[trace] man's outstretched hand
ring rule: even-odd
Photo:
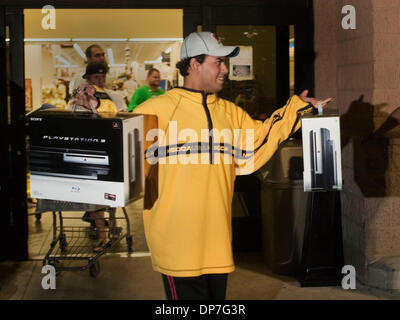
[[[324,107],[330,102],[334,100],[333,98],[328,98],[324,100],[319,100],[315,98],[309,97],[307,97],[309,92],[307,91],[309,90],[305,90],[299,95],[300,99],[311,104],[317,109],[320,103],[322,107]]]

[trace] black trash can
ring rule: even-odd
[[[265,261],[268,266],[274,273],[288,275],[295,275],[301,262],[307,210],[308,193],[304,193],[303,180],[303,154],[301,138],[292,138],[283,142],[271,160],[257,172],[258,176],[261,181],[261,203],[262,225],[262,239]]]
[[[265,262],[273,273],[295,276],[302,286],[340,286],[342,277],[341,270],[344,264],[341,219],[340,191],[310,192],[304,192],[303,179],[303,154],[301,138],[292,138],[282,143],[272,159],[256,173],[261,182],[261,200],[262,240]]]

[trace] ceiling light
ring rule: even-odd
[[[75,65],[56,65],[53,67],[58,68],[76,68],[79,66]]]
[[[256,32],[244,32],[243,34],[247,37],[251,39],[253,36],[257,36],[259,34]]]
[[[107,48],[107,52],[110,64],[110,65],[114,65],[114,58],[112,48]]]
[[[126,42],[129,40],[126,38],[73,38],[70,40],[74,41],[79,42]]]
[[[162,62],[162,56],[161,56],[155,60],[151,61],[144,61],[145,64],[160,63]]]
[[[27,38],[23,40],[25,41],[23,42],[68,42],[72,40],[69,38]]]
[[[168,42],[183,41],[183,38],[130,38],[129,41],[132,42]]]
[[[62,57],[63,56],[57,55],[56,58],[58,59],[66,65],[69,66],[71,65],[71,63]]]
[[[80,47],[76,42],[73,46],[74,48],[83,59],[86,60],[86,57],[84,53]]]
[[[71,41],[71,38],[36,38],[32,39],[30,38],[28,39],[28,38],[23,40],[26,42],[64,42]]]

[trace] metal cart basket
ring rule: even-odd
[[[71,270],[89,270],[91,277],[97,277],[100,271],[99,257],[108,252],[123,239],[126,239],[128,253],[132,253],[132,236],[130,230],[130,222],[125,207],[122,207],[123,216],[117,217],[113,208],[96,205],[49,200],[38,200],[37,206],[35,214],[40,214],[43,212],[52,212],[53,218],[53,238],[48,251],[43,260],[43,265],[51,265],[55,267],[56,272]],[[82,216],[77,214],[76,210],[82,213],[82,211],[90,212],[101,211],[108,213],[108,219],[104,216],[105,225],[104,230],[98,230],[94,221],[90,221],[91,219],[89,214],[85,214],[85,221],[90,223],[90,227],[87,223],[81,226]],[[101,231],[106,232],[110,238],[105,244],[100,251],[96,252],[93,250],[94,242]],[[125,228],[122,227],[122,221],[117,223],[118,220],[125,220]],[[65,265],[60,263],[64,261]]]

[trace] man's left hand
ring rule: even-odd
[[[319,104],[323,107],[324,107],[330,102],[334,100],[333,98],[328,98],[324,100],[319,100],[315,98],[310,97],[306,97],[308,96],[308,90],[304,90],[300,95],[300,99],[311,104],[316,108],[318,108]]]

